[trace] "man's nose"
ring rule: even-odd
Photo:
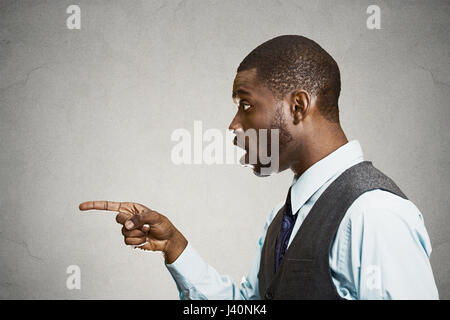
[[[238,132],[242,132],[243,130],[242,125],[239,120],[238,113],[237,113],[230,124],[228,129],[234,134],[236,135],[233,140],[233,143],[236,147],[237,145],[237,136]]]
[[[239,118],[238,114],[236,114],[231,122],[229,128],[228,126],[228,130],[231,130],[235,136],[233,140],[233,144],[236,146],[238,146],[237,139],[238,139],[238,135],[242,135],[244,132],[244,130],[240,121],[239,122]]]
[[[230,124],[228,128],[228,130],[234,131],[233,132],[234,134],[237,130],[241,129],[242,131],[242,124],[240,123],[238,114],[237,112]]]

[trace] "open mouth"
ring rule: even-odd
[[[242,166],[246,167],[255,168],[255,165],[250,163],[249,162],[249,157],[247,151],[240,159],[239,161]]]
[[[240,159],[239,162],[241,165],[246,166],[253,167],[253,165],[249,164],[249,152],[248,147],[245,143],[243,146],[240,142],[242,142],[243,139],[238,139],[236,135],[233,140],[233,144],[244,151],[244,153]]]
[[[244,167],[249,167],[253,168],[255,167],[254,160],[255,162],[254,158],[252,162],[250,160],[250,153],[247,146],[246,146],[242,148],[244,150],[244,154],[242,156],[239,161],[241,165],[246,166]]]
[[[242,166],[254,168],[255,167],[254,163],[249,162],[251,161],[250,156],[249,148],[250,150],[249,143],[251,143],[246,140],[248,139],[239,139],[236,135],[233,140],[233,144],[244,151],[244,152],[240,159],[239,158],[239,162]],[[256,160],[252,158],[253,162]]]
[[[241,144],[240,142],[242,142],[242,139],[238,139],[236,135],[233,140],[233,144],[238,147],[247,151],[247,146]]]

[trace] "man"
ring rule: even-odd
[[[277,173],[290,168],[294,173],[293,182],[287,193],[287,198],[272,210],[259,240],[251,269],[238,288],[228,276],[222,276],[202,259],[191,245],[166,217],[139,204],[102,201],[91,201],[80,204],[80,210],[96,209],[118,211],[117,222],[124,225],[122,229],[126,244],[136,245],[145,250],[155,250],[164,252],[166,266],[176,282],[181,299],[438,299],[438,294],[429,261],[431,246],[421,213],[392,180],[364,160],[358,140],[348,141],[339,123],[338,99],[340,92],[340,71],[334,59],[315,42],[302,36],[289,35],[274,38],[255,48],[240,64],[233,85],[233,98],[239,108],[229,127],[239,137],[250,129],[277,129],[279,134],[279,153]],[[252,167],[257,176],[269,175],[261,170],[269,167],[258,159]],[[242,161],[249,163],[248,142],[240,144],[248,152]]]

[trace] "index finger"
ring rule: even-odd
[[[87,201],[89,202],[84,202],[79,205],[79,209],[82,211],[90,210],[94,209],[95,210],[99,210],[114,211],[118,212],[120,208],[121,202],[107,201]]]

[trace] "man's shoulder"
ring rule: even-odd
[[[401,221],[407,225],[411,226],[423,223],[423,218],[421,212],[412,201],[403,198],[391,192],[379,189],[373,189],[375,190],[368,191],[359,196],[348,209],[346,214],[351,222],[356,223],[370,223],[374,225],[382,226],[387,224],[391,221]]]

